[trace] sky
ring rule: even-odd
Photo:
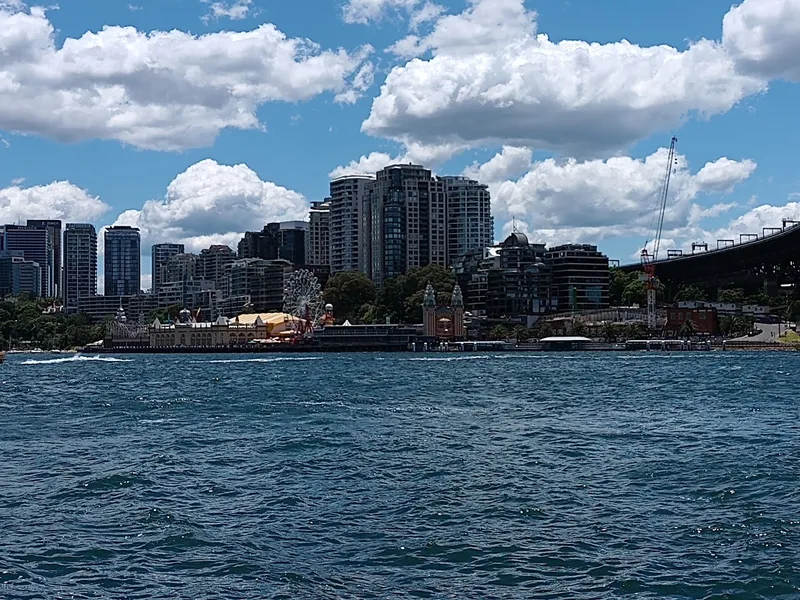
[[[660,249],[690,249],[692,242],[734,239],[800,217],[800,181],[796,145],[800,119],[800,0],[674,1],[667,4],[637,0],[261,0],[66,0],[58,6],[0,0],[0,224],[34,218],[139,226],[142,232],[144,287],[149,287],[149,246],[157,242],[182,242],[193,252],[218,242],[234,245],[243,233],[275,220],[307,219],[308,204],[326,197],[331,176],[375,171],[396,161],[421,163],[440,175],[465,174],[490,185],[498,241],[516,226],[537,243],[594,243],[611,258],[630,263],[654,236],[653,223],[667,166],[670,138],[678,137]]]

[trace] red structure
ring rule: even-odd
[[[681,308],[669,307],[667,310],[667,320],[665,328],[666,335],[674,337],[679,336],[681,329],[687,320],[691,321],[697,335],[706,336],[715,336],[720,334],[719,322],[717,312],[715,308]]]

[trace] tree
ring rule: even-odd
[[[334,275],[328,280],[323,293],[324,301],[333,305],[335,315],[339,321],[352,320],[359,320],[361,310],[364,305],[375,303],[377,293],[375,284],[361,272],[342,272]]]
[[[641,339],[647,337],[647,330],[644,324],[639,322],[635,322],[629,324],[625,326],[624,331],[624,336],[626,340],[634,340]]]
[[[603,338],[608,342],[614,342],[617,340],[618,334],[616,326],[611,322],[605,322],[601,328],[601,334]]]
[[[678,290],[673,299],[675,302],[686,301],[703,301],[707,300],[707,295],[704,289],[691,285],[681,285]]]
[[[689,339],[696,336],[697,330],[695,325],[691,319],[687,319],[680,328],[679,332],[679,336],[685,339]]]
[[[718,295],[718,301],[722,303],[727,303],[740,304],[744,303],[745,297],[744,290],[740,288],[736,288],[732,289],[725,289],[721,291]]]
[[[582,319],[576,318],[573,319],[571,324],[570,331],[571,335],[576,336],[586,336],[588,329],[585,322]]]
[[[501,325],[497,325],[493,327],[490,333],[490,337],[494,340],[503,340],[508,339],[509,335],[509,331],[505,327]]]
[[[647,299],[646,297],[647,293],[647,289],[644,282],[636,280],[637,281],[631,281],[625,288],[622,295],[622,303],[627,306],[635,304],[642,305],[646,305]]]
[[[552,326],[549,322],[545,321],[539,325],[538,334],[539,338],[543,338],[550,337],[554,335],[554,331]]]
[[[519,325],[513,328],[513,334],[516,339],[518,343],[527,341],[530,337],[530,331],[525,325]]]
[[[394,322],[413,322],[418,323],[422,321],[422,311],[421,307],[424,291],[428,284],[432,285],[440,302],[448,302],[456,281],[452,273],[447,269],[438,265],[426,265],[428,266],[411,269],[407,273],[384,282],[383,288],[378,296],[377,303],[383,306],[386,314],[390,316]]]
[[[609,285],[610,301],[612,305],[619,305],[624,303],[623,298],[624,291],[629,284],[638,281],[640,272],[627,273],[616,267],[609,270]]]

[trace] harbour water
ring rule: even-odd
[[[224,355],[83,357],[12,355],[0,369],[0,598],[459,598],[799,598],[800,592],[800,402],[797,395],[800,355],[793,353],[702,353],[376,355],[372,354],[266,357]]]

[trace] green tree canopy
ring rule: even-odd
[[[718,295],[718,301],[724,303],[732,303],[741,304],[744,302],[745,298],[744,290],[740,288],[723,289]]]
[[[686,301],[704,301],[708,299],[705,290],[693,285],[681,285],[675,295],[673,299],[675,302]]]
[[[25,342],[46,350],[53,349],[68,349],[103,339],[105,332],[105,326],[101,324],[97,325],[90,324],[85,315],[66,315],[62,313],[44,313],[45,309],[49,306],[50,302],[44,299],[38,299],[26,294],[0,301],[0,349],[5,349],[13,345]]]
[[[426,287],[430,282],[437,294],[437,301],[443,304],[448,303],[456,282],[455,278],[449,270],[437,265],[428,266],[411,269],[405,274],[384,282],[383,288],[378,295],[378,304],[382,306],[385,314],[391,317],[394,322],[413,323],[418,323],[422,321],[422,301]]]
[[[375,284],[365,275],[359,272],[342,272],[334,275],[327,282],[323,295],[326,303],[331,303],[334,308],[334,313],[338,321],[342,322],[346,320],[362,322],[362,306],[374,304],[377,293]]]

